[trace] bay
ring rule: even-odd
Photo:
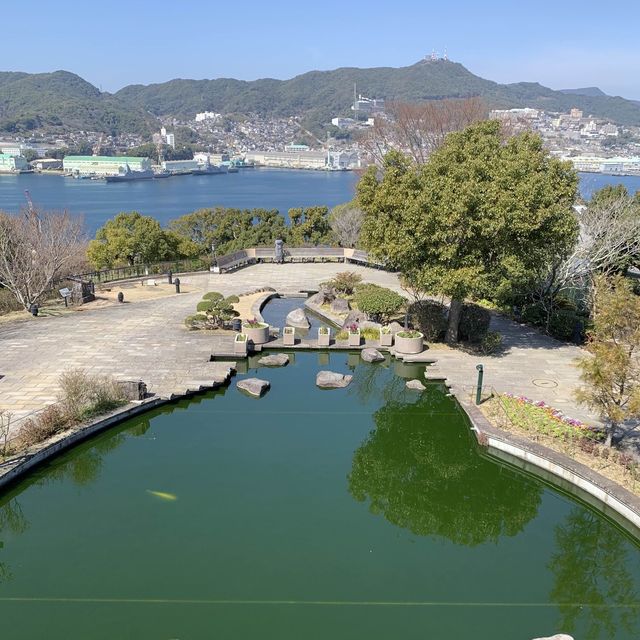
[[[161,180],[115,183],[87,180],[76,180],[55,175],[24,174],[20,175],[0,175],[0,210],[16,213],[26,206],[25,190],[29,192],[35,205],[43,209],[58,210],[66,209],[72,213],[83,216],[88,233],[93,236],[96,230],[120,211],[135,211],[155,217],[164,225],[175,218],[203,207],[221,206],[239,208],[255,208],[278,209],[286,218],[289,208],[319,205],[333,206],[353,199],[359,175],[354,172],[325,172],[262,168],[242,170],[238,173],[206,176],[182,176]],[[594,191],[608,184],[624,184],[631,194],[640,189],[640,176],[617,176],[581,173],[580,178],[581,195],[588,200]]]

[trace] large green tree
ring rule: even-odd
[[[498,121],[485,121],[448,135],[443,145],[433,153],[425,164],[418,166],[399,153],[392,152],[386,156],[382,175],[373,166],[364,174],[357,187],[357,201],[366,214],[361,235],[363,243],[373,256],[400,270],[412,286],[451,297],[447,342],[456,342],[462,301],[468,296],[507,297],[510,291],[521,287],[539,271],[539,265],[569,254],[577,239],[578,224],[572,209],[579,179],[569,164],[553,158],[545,151],[540,136],[528,132],[505,139]]]
[[[120,213],[110,220],[97,231],[95,239],[90,242],[87,252],[88,259],[98,268],[115,266],[119,264],[150,263],[174,257],[175,247],[157,220],[134,211]]]

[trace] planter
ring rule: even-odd
[[[234,340],[234,354],[238,355],[247,356],[247,342],[248,342],[246,334],[237,334]]]
[[[359,328],[356,333],[349,331],[348,338],[348,346],[360,346],[361,342],[361,334]]]
[[[260,326],[256,327],[250,327],[244,324],[242,326],[242,332],[247,336],[247,340],[251,342],[255,345],[267,343],[269,340],[269,325],[266,323],[259,323]]]
[[[292,327],[284,327],[283,332],[283,346],[295,346],[295,329]]]
[[[382,331],[380,333],[380,346],[392,347],[393,343],[393,335],[389,330],[388,334]]]
[[[414,354],[421,353],[424,349],[424,344],[423,342],[424,338],[423,334],[418,332],[416,337],[402,337],[405,332],[402,331],[395,334],[395,352],[403,354]]]
[[[317,345],[320,347],[326,347],[330,346],[331,333],[329,329],[324,333],[320,332],[322,328],[319,328],[318,331]]]

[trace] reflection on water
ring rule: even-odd
[[[571,634],[579,629],[578,618],[581,614],[585,618],[579,636],[585,640],[596,640],[607,637],[616,638],[616,630],[623,628],[635,637],[640,637],[640,614],[638,594],[630,568],[631,562],[627,549],[623,544],[624,539],[601,518],[587,510],[575,508],[555,530],[556,548],[549,566],[554,578],[550,599],[558,603],[560,612],[559,627]],[[574,603],[588,603],[594,605],[583,611]],[[608,607],[612,604],[633,606],[630,607]]]
[[[2,559],[2,551],[4,547],[4,536],[7,535],[17,536],[22,534],[28,529],[29,524],[17,499],[7,499],[4,502],[0,501],[0,583],[11,579],[12,575],[10,568]]]
[[[356,500],[369,502],[370,512],[384,516],[391,523],[421,536],[439,535],[459,544],[472,546],[490,541],[497,542],[501,536],[515,536],[535,517],[541,500],[542,487],[478,455],[474,438],[463,421],[450,422],[447,429],[438,428],[438,417],[456,410],[454,401],[432,387],[413,404],[392,400],[374,413],[375,428],[354,454],[352,470],[349,476],[349,490]]]

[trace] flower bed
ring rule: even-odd
[[[523,396],[505,393],[500,396],[500,400],[506,412],[512,421],[521,420],[526,423],[524,427],[534,427],[536,431],[561,438],[567,435],[577,436],[597,440],[602,440],[604,436],[602,429],[588,425],[576,419],[567,416],[542,401],[535,401]]]

